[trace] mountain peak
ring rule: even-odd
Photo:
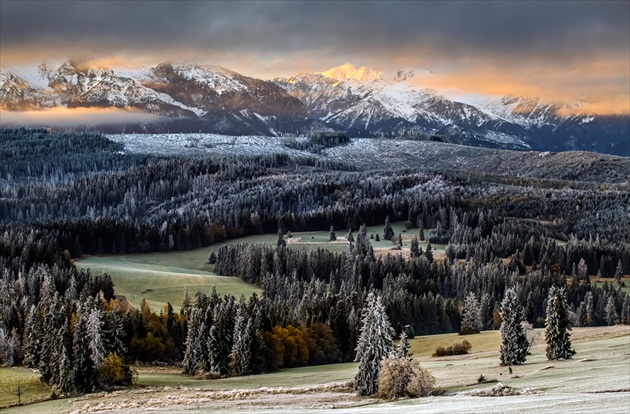
[[[383,72],[373,70],[364,66],[357,68],[350,63],[346,63],[346,64],[332,68],[324,72],[318,73],[328,78],[334,79],[340,82],[346,80],[369,81],[382,80],[382,76]]]

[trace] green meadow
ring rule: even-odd
[[[199,290],[208,295],[215,287],[219,295],[232,294],[238,297],[242,294],[248,297],[254,292],[260,295],[260,289],[236,277],[220,276],[214,273],[214,266],[206,262],[211,251],[217,251],[222,245],[240,243],[260,243],[274,246],[277,242],[277,234],[267,234],[240,238],[194,250],[107,256],[90,256],[75,260],[75,264],[80,268],[89,269],[93,274],[108,273],[112,278],[116,294],[123,296],[135,307],[139,306],[143,299],[156,311],[169,301],[178,310],[182,303],[185,285],[192,297]],[[320,249],[324,249],[336,252],[346,252],[349,244],[341,240],[329,242],[329,231],[293,233],[292,239],[286,239],[289,248],[310,251]],[[406,239],[417,235],[417,229],[411,229],[403,233],[403,223],[392,223],[396,235],[403,234],[403,252],[409,249],[409,243]],[[387,254],[394,245],[389,241],[382,240],[378,242],[371,239],[372,246],[379,254]],[[367,227],[368,234],[378,234],[382,237],[383,225]],[[343,230],[335,231],[338,238],[345,240],[348,232]],[[443,253],[444,245],[433,245],[434,252],[438,254]],[[426,241],[420,246],[426,250]],[[356,241],[357,232],[353,233]],[[400,253],[392,250],[392,254]]]

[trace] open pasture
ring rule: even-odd
[[[243,293],[247,298],[254,292],[261,293],[258,288],[235,277],[221,276],[214,273],[214,266],[208,263],[208,257],[211,251],[217,251],[222,245],[240,243],[259,243],[275,246],[278,235],[268,234],[244,237],[193,250],[108,256],[91,256],[75,260],[76,265],[97,274],[104,272],[111,275],[117,295],[125,296],[132,306],[138,307],[144,298],[155,311],[160,309],[169,301],[177,311],[183,301],[184,287],[188,286],[191,298],[199,289],[208,295],[214,286],[219,295],[232,294],[238,297]],[[287,239],[287,246],[292,249],[303,249],[307,251],[322,249],[338,252],[345,252],[349,248],[346,241],[347,231],[342,230],[336,231],[339,241],[329,242],[329,231],[293,233],[292,239]],[[403,232],[403,223],[391,223],[396,235],[403,234],[403,253],[408,251],[411,238],[417,234],[417,228]],[[378,242],[370,240],[377,254],[398,254],[402,251],[391,250],[393,246],[391,241],[382,240]],[[379,234],[382,238],[383,226],[372,226],[367,228],[368,235]],[[444,245],[433,245],[433,249],[437,256],[443,253]],[[427,242],[419,244],[425,250]],[[358,232],[353,232],[355,240]]]
[[[170,413],[235,412],[265,410],[277,412],[324,413],[344,413],[348,414],[426,412],[434,413],[463,412],[515,413],[534,410],[539,413],[572,412],[582,413],[593,412],[626,413],[630,404],[630,327],[618,325],[613,327],[575,328],[572,335],[576,355],[571,360],[547,361],[544,340],[540,336],[525,364],[512,367],[512,373],[499,363],[500,336],[497,330],[464,337],[456,334],[448,334],[419,337],[412,340],[411,352],[435,377],[442,396],[388,402],[370,398],[358,398],[341,385],[329,385],[345,383],[354,377],[357,365],[352,363],[290,369],[262,375],[211,380],[200,380],[181,375],[178,368],[139,367],[139,379],[136,387],[108,393],[100,393],[76,398],[62,399],[7,409],[6,413],[51,413],[92,412],[137,414],[148,411]],[[519,390],[528,390],[524,395],[497,397],[477,397],[465,394],[471,390],[494,387],[499,382]],[[434,358],[430,356],[436,346],[452,344],[465,338],[472,343],[471,354]],[[477,380],[482,374],[488,382],[480,384]],[[19,368],[1,370],[3,375]]]

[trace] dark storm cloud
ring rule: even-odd
[[[630,1],[471,1],[206,1],[22,1],[0,0],[0,67],[13,67],[54,58],[67,58],[110,66],[152,65],[165,60],[185,60],[227,67],[243,74],[264,78],[288,76],[305,71],[322,71],[347,62],[384,71],[389,80],[401,67],[423,67],[433,71],[434,75],[419,80],[423,85],[453,96],[470,93],[502,96],[511,94],[542,97],[573,103],[577,97],[607,112],[630,112]]]
[[[64,45],[77,44],[96,56],[112,54],[122,49],[134,53],[168,51],[175,49],[221,52],[249,52],[260,55],[280,56],[286,53],[332,50],[358,55],[380,53],[383,57],[403,51],[444,49],[444,54],[455,53],[507,55],[529,53],[562,59],[593,53],[612,52],[628,55],[630,2],[624,1],[550,1],[502,2],[448,1],[387,1],[377,2],[355,1],[335,2],[261,1],[203,2],[189,1],[10,1],[2,0],[0,37],[3,49],[12,51],[41,46],[63,49]]]

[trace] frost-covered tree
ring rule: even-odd
[[[79,392],[90,392],[95,384],[95,378],[96,370],[91,356],[90,343],[87,331],[88,319],[88,312],[84,308],[88,306],[84,302],[79,309],[73,335],[73,345],[72,343],[74,362],[73,367],[75,382],[75,389]]]
[[[392,348],[392,328],[386,313],[380,297],[370,293],[367,298],[366,304],[362,316],[362,325],[359,338],[356,349],[356,359],[359,363],[358,371],[355,377],[355,390],[361,395],[371,395],[377,393],[377,381],[381,366],[381,361],[388,356]]]
[[[24,363],[31,368],[37,367],[39,363],[40,349],[40,341],[41,331],[38,317],[37,316],[37,309],[35,305],[32,304],[26,318],[23,338],[24,358]]]
[[[588,271],[588,267],[585,260],[581,258],[578,264],[577,271],[578,280],[584,280],[587,284],[590,283],[589,273]]]
[[[238,307],[234,327],[233,340],[233,344],[230,356],[230,366],[234,374],[239,375],[243,374],[245,367],[244,363],[250,359],[248,355],[249,351],[246,340],[247,327],[243,313],[242,308]]]
[[[96,309],[92,309],[87,320],[87,332],[89,343],[90,355],[94,365],[97,368],[101,366],[106,355],[105,350],[103,334],[103,323],[100,310]]]
[[[617,264],[614,275],[614,277],[619,285],[623,284],[622,283],[623,273],[623,265],[621,259],[620,259]]]
[[[479,303],[474,293],[470,292],[465,298],[461,325],[460,334],[465,335],[479,333],[483,326],[481,318]]]
[[[371,246],[365,225],[361,225],[359,231],[357,238],[355,249],[357,254],[361,256],[367,256],[373,254],[373,250]]]
[[[407,333],[404,329],[400,335],[400,339],[395,349],[394,356],[398,358],[410,358],[409,349],[410,349],[410,345]]]
[[[413,238],[410,244],[410,257],[415,258],[420,256],[420,252],[419,241],[417,237],[413,237]]]
[[[577,311],[577,317],[578,323],[580,327],[584,327],[587,326],[587,320],[586,303],[583,301],[581,301]]]
[[[285,241],[283,233],[281,229],[278,230],[277,248],[287,247],[286,246],[286,241]]]
[[[193,374],[197,372],[201,366],[205,364],[204,357],[204,350],[202,349],[205,345],[205,338],[198,336],[203,333],[205,328],[205,323],[203,320],[203,311],[197,307],[192,309],[191,318],[189,323],[184,356],[183,363],[183,369],[185,374]]]
[[[331,226],[330,228],[329,237],[329,241],[336,241],[337,239],[335,231],[334,226]]]
[[[630,324],[630,295],[626,294],[622,305],[621,322],[622,324],[626,324],[626,325]]]
[[[546,351],[546,355],[549,360],[568,359],[572,357],[575,353],[571,348],[570,334],[571,326],[568,315],[566,294],[563,288],[557,288],[553,285],[549,292],[547,303],[545,326],[545,339],[547,344]]]
[[[522,312],[515,290],[511,288],[506,291],[505,297],[501,303],[500,313],[502,321],[500,328],[500,332],[502,340],[500,351],[500,360],[502,365],[515,365],[525,363],[528,346],[527,338],[521,323],[523,319]]]
[[[604,316],[608,326],[613,326],[617,323],[619,318],[614,298],[613,296],[610,296],[605,307],[604,312]]]
[[[394,235],[394,232],[391,225],[390,220],[388,215],[385,220],[384,228],[384,232],[383,239],[386,240],[391,240]]]
[[[429,242],[427,245],[426,250],[424,254],[427,259],[432,262],[433,260],[433,256],[431,243]]]
[[[222,357],[220,345],[220,340],[218,336],[218,332],[216,327],[214,324],[210,329],[208,337],[207,345],[208,349],[208,368],[210,373],[215,376],[220,376],[224,373]]]
[[[59,381],[59,389],[62,394],[67,396],[73,393],[75,388],[74,383],[74,372],[72,362],[70,358],[70,353],[63,340],[60,346],[60,352]]]
[[[586,315],[586,321],[587,325],[585,326],[595,326],[594,312],[593,295],[590,291],[586,293],[584,303],[585,301]]]

